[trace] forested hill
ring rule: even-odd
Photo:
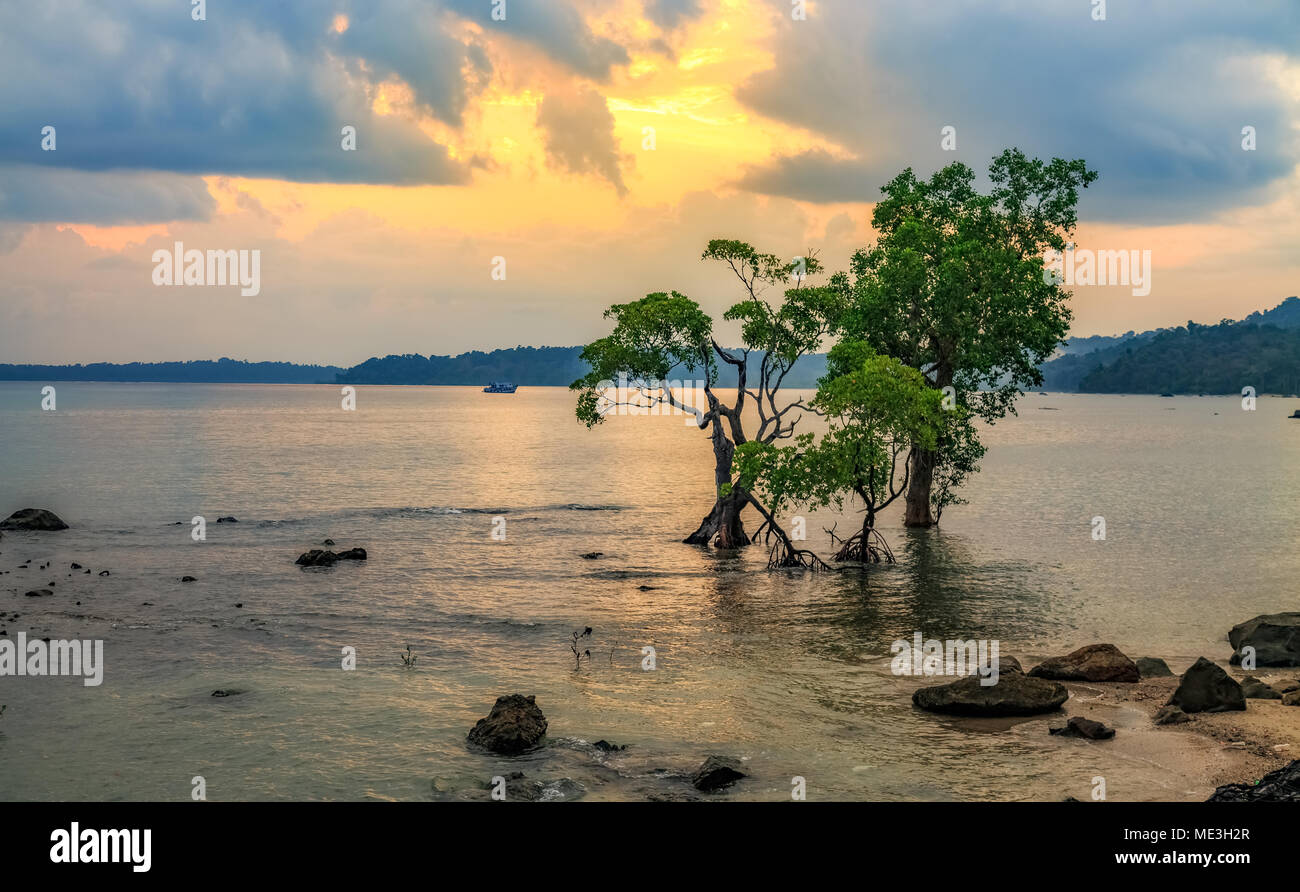
[[[342,369],[335,366],[301,365],[285,362],[248,362],[223,358],[218,360],[144,363],[93,363],[81,365],[0,364],[0,380],[19,381],[63,381],[157,383],[329,383]]]
[[[336,384],[433,385],[483,385],[493,381],[506,381],[525,386],[566,386],[585,375],[588,367],[580,357],[583,347],[519,347],[488,352],[475,351],[454,356],[407,354],[373,358],[337,374]],[[813,388],[826,369],[826,355],[818,354],[802,358],[787,376],[783,386],[795,388]],[[704,376],[701,369],[691,371],[679,366],[668,373],[670,380],[693,381]],[[736,385],[736,373],[733,367],[719,362],[718,385],[723,387]],[[757,369],[762,360],[762,353],[750,353],[751,380],[757,379]]]
[[[485,385],[494,381],[506,381],[528,386],[566,386],[586,373],[586,364],[579,358],[583,347],[520,347],[487,352],[473,351],[454,356],[407,354],[372,358],[337,375],[336,384],[431,385]]]
[[[1148,341],[1129,347],[1111,348],[1120,352],[1082,377],[1078,390],[1093,393],[1239,394],[1248,385],[1260,393],[1300,394],[1300,327],[1282,328],[1275,326],[1243,323],[1224,322],[1214,326],[1194,324],[1160,333]]]
[[[1271,355],[1295,349],[1289,333],[1300,328],[1300,297],[1292,296],[1268,311],[1257,311],[1239,322],[1224,321],[1215,326],[1189,324],[1190,328],[1168,328],[1108,337],[1070,338],[1061,355],[1040,366],[1044,379],[1042,389],[1050,391],[1132,392],[1141,393],[1170,392],[1174,381],[1188,379],[1190,361],[1175,355],[1176,345],[1191,343],[1181,338],[1191,335],[1198,349],[1236,351],[1248,341]],[[1284,379],[1253,385],[1260,392],[1292,392],[1296,386],[1286,380],[1284,371],[1277,371]],[[1239,392],[1244,383],[1224,390],[1213,390],[1194,385],[1178,392]],[[1219,362],[1214,353],[1200,357],[1199,361],[1207,365]],[[1203,333],[1208,329],[1226,329],[1212,337]],[[1267,330],[1250,334],[1244,329],[1260,327]],[[1242,329],[1233,336],[1225,332],[1229,327]],[[1150,379],[1140,380],[1139,367]]]

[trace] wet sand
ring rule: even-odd
[[[1112,746],[1125,757],[1150,763],[1154,777],[1165,778],[1171,773],[1182,781],[1161,792],[1154,789],[1150,798],[1171,801],[1204,801],[1219,785],[1254,781],[1300,757],[1300,707],[1283,706],[1280,700],[1248,699],[1246,711],[1192,714],[1188,723],[1161,726],[1153,724],[1152,717],[1168,700],[1181,679],[1176,677],[1144,679],[1136,684],[1104,683],[1065,683],[1072,695],[1063,708],[1066,715],[1080,715],[1102,721],[1118,731],[1111,741],[1071,741],[1079,745]],[[1278,685],[1300,677],[1300,668],[1277,668],[1245,673],[1220,663],[1237,681],[1251,675],[1270,685]],[[1171,669],[1179,674],[1188,667],[1171,665]],[[1156,785],[1165,786],[1168,781],[1156,781]]]

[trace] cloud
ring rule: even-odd
[[[582,89],[572,94],[548,93],[538,105],[536,123],[542,131],[548,162],[556,168],[579,174],[591,173],[604,178],[613,185],[621,197],[627,193],[620,165],[623,159],[613,132],[614,118],[604,97],[594,90]]]
[[[1092,21],[1090,5],[1062,0],[956,0],[938,5],[886,0],[870,4],[822,0],[804,21],[790,21],[785,4],[773,5],[775,65],[743,82],[735,94],[741,102],[762,115],[820,134],[840,150],[784,154],[741,178],[749,188],[816,201],[854,200],[864,182],[878,187],[908,165],[925,172],[961,159],[979,171],[1006,146],[1018,146],[1033,155],[1085,158],[1102,175],[1081,201],[1081,212],[1108,219],[1164,221],[1194,218],[1219,209],[1263,203],[1271,196],[1270,187],[1296,168],[1300,104],[1278,73],[1279,61],[1295,66],[1300,45],[1300,18],[1285,0],[1265,0],[1245,8],[1206,0],[1156,0],[1138,5],[1111,4],[1107,21]],[[1240,130],[1248,124],[1258,129],[1258,150],[1242,151]],[[957,128],[957,152],[942,151],[939,132],[945,125]],[[840,195],[831,179],[838,173],[846,178]]]
[[[619,44],[594,34],[571,4],[562,0],[509,0],[507,21],[491,22],[491,4],[480,0],[301,0],[291,3],[233,0],[208,5],[206,21],[193,21],[187,3],[98,4],[83,0],[43,0],[38,12],[22,5],[0,4],[0,29],[7,49],[0,57],[0,165],[28,165],[63,171],[157,171],[196,175],[222,174],[303,182],[415,185],[468,183],[472,169],[492,163],[477,156],[463,162],[420,127],[422,116],[455,128],[462,126],[468,106],[494,75],[487,39],[498,33],[531,44],[583,77],[605,78],[629,57]],[[156,193],[134,202],[124,195],[119,220],[139,221],[143,212],[171,213],[167,196]],[[413,98],[396,114],[375,113],[375,95],[382,85],[401,82]],[[99,204],[68,219],[111,221],[108,186],[98,189]],[[42,151],[40,132],[47,124],[57,129],[57,150]],[[182,217],[198,211],[174,187],[172,199]],[[342,150],[342,127],[356,127],[357,151]],[[24,205],[16,199],[8,200],[9,214]]]
[[[161,220],[207,220],[217,205],[200,177],[158,172],[91,172],[75,170],[56,170],[25,165],[0,166],[0,220],[105,224],[146,223]]]
[[[647,17],[662,28],[670,30],[679,26],[683,21],[698,17],[703,11],[700,0],[645,0],[644,10]]]
[[[537,47],[578,74],[597,80],[607,80],[613,67],[629,64],[630,56],[624,47],[610,39],[595,34],[573,6],[561,0],[508,0],[505,4],[506,16],[502,22],[492,19],[493,3],[489,0],[448,0],[448,5],[466,18],[480,23],[489,33],[515,37]]]

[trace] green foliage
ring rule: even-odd
[[[885,198],[875,207],[872,224],[881,235],[875,247],[854,254],[850,303],[842,324],[845,337],[865,339],[878,350],[924,372],[934,387],[956,386],[983,420],[992,421],[1009,412],[1019,389],[1038,385],[1042,378],[1036,366],[1047,359],[1066,334],[1071,316],[1061,284],[1045,280],[1043,254],[1048,249],[1062,250],[1075,227],[1078,192],[1097,177],[1081,160],[1041,162],[1013,149],[995,158],[990,167],[991,191],[983,194],[973,187],[974,172],[961,162],[947,166],[923,182],[909,168],[884,187]]]
[[[829,354],[829,372],[809,407],[828,418],[828,432],[819,439],[804,433],[790,446],[755,443],[743,444],[736,453],[740,484],[759,493],[773,514],[797,504],[813,509],[829,506],[842,507],[846,498],[856,494],[864,503],[870,524],[875,513],[901,494],[899,456],[913,443],[936,449],[944,426],[943,393],[927,385],[922,374],[891,357],[877,355],[864,341],[846,341],[836,345]]]
[[[631,382],[649,383],[666,379],[673,367],[682,366],[690,373],[702,369],[710,382],[716,379],[716,369],[711,350],[712,320],[693,300],[675,291],[653,293],[638,301],[610,306],[603,316],[615,320],[614,332],[584,348],[580,357],[589,365],[589,372],[569,386],[578,393],[577,418],[589,428],[604,421],[600,409],[600,385],[614,381],[622,374]]]

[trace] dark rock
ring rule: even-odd
[[[238,521],[235,517],[231,516],[225,516],[223,517],[218,517],[215,523],[238,523]]]
[[[1023,669],[1019,661],[1014,657],[1006,655],[1000,655],[997,660],[998,673],[1000,675],[1008,673],[1023,673]],[[982,670],[978,664],[968,664],[967,668],[971,670],[969,674],[978,675]]]
[[[546,718],[535,702],[535,697],[513,694],[498,698],[489,715],[479,720],[467,736],[468,742],[500,754],[515,755],[537,746],[545,734],[548,726]]]
[[[1241,686],[1220,667],[1201,656],[1183,675],[1178,687],[1168,702],[1188,713],[1244,710],[1246,706]]]
[[[211,694],[212,697],[221,698],[236,696],[245,692],[241,689],[219,689],[213,691]]]
[[[1158,658],[1146,657],[1140,657],[1135,661],[1141,678],[1170,677],[1174,675],[1164,660]]]
[[[603,752],[613,752],[622,751],[627,749],[627,745],[615,745],[603,739],[596,741],[593,745],[594,748]]]
[[[39,590],[33,590],[25,593],[25,597],[35,597],[52,596],[53,592],[48,589],[43,589]]]
[[[571,801],[581,798],[585,793],[585,787],[569,778],[544,783],[538,780],[528,779],[523,772],[515,771],[505,776],[505,801]]]
[[[101,577],[106,577],[111,575],[109,571],[108,570],[104,570],[97,574]]]
[[[1300,611],[1256,616],[1252,619],[1233,627],[1228,636],[1234,652],[1230,662],[1234,665],[1240,664],[1243,647],[1254,647],[1256,666],[1300,666]]]
[[[181,582],[185,583],[197,581],[195,577],[186,575],[181,578]]]
[[[602,552],[594,551],[580,555],[585,559],[590,560],[594,560],[599,558],[603,556]]]
[[[1115,731],[1102,723],[1079,716],[1072,716],[1064,727],[1048,729],[1050,734],[1063,736],[1083,738],[1093,740],[1112,739],[1115,735]]]
[[[1165,725],[1186,723],[1192,720],[1183,710],[1176,706],[1169,706],[1167,705],[1158,710],[1153,719],[1154,723],[1158,725]]]
[[[55,531],[69,529],[68,525],[50,511],[44,509],[30,508],[25,508],[17,511],[0,523],[0,530]]]
[[[74,570],[83,569],[81,564],[75,563],[70,564],[70,569]]]
[[[242,608],[244,603],[240,602],[242,603],[238,603],[234,604],[235,608]]]
[[[1266,775],[1254,784],[1231,784],[1218,787],[1208,801],[1213,802],[1243,802],[1262,801],[1285,802],[1300,802],[1300,760],[1295,760],[1288,765]]]
[[[692,776],[691,782],[695,788],[704,792],[712,792],[728,786],[748,776],[738,760],[723,756],[710,755]]]
[[[1112,644],[1093,644],[1081,648],[1063,657],[1050,658],[1029,671],[1029,676],[1058,680],[1104,682],[1137,682],[1140,676],[1137,665]]]
[[[948,714],[971,716],[1002,716],[1033,715],[1057,710],[1069,697],[1067,689],[1057,682],[1031,677],[1018,672],[1000,674],[996,685],[981,685],[979,676],[972,675],[949,684],[921,688],[914,692],[912,699],[915,706],[930,711]]]
[[[328,546],[333,547],[336,543],[331,539],[326,537],[320,544],[324,546]]]
[[[298,557],[295,563],[302,566],[331,566],[341,560],[367,560],[367,554],[364,548],[354,548],[342,552],[336,553],[332,551],[319,549],[312,549]]]
[[[1241,685],[1243,696],[1247,699],[1282,699],[1282,694],[1270,686],[1253,677],[1242,680]]]

